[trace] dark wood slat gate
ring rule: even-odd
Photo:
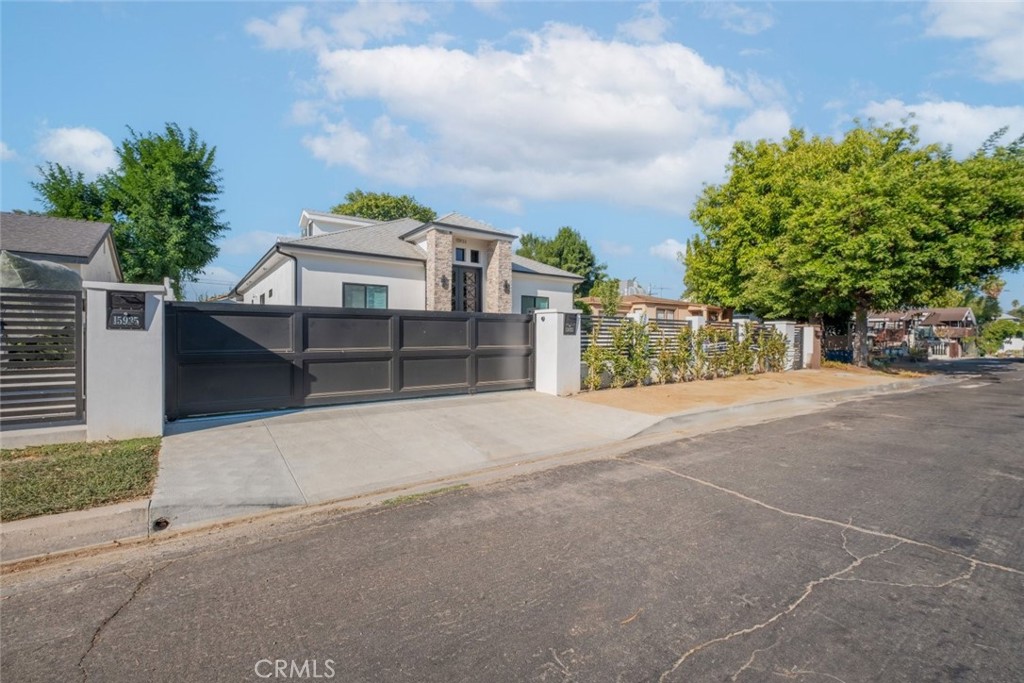
[[[28,425],[44,422],[82,422],[84,418],[84,366],[83,297],[80,291],[32,290],[0,288],[0,427]]]
[[[197,415],[349,403],[527,388],[534,387],[534,331],[532,315],[497,314],[168,302],[166,309],[166,412],[168,419]]]

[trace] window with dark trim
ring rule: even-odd
[[[268,292],[267,297],[268,299],[273,297],[273,289],[270,289]]]
[[[343,306],[348,308],[388,309],[388,285],[375,285],[348,283],[343,283]]]
[[[477,250],[470,250],[470,262],[475,263],[480,263],[480,252]]]
[[[532,296],[524,295],[521,298],[521,313],[531,313],[535,310],[545,309],[549,308],[549,297]]]
[[[261,293],[259,297],[259,300],[260,304],[265,304],[265,295]]]
[[[455,261],[465,261],[465,249],[460,247],[455,249]]]

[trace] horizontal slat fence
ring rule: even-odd
[[[583,316],[582,327],[583,333],[581,342],[583,351],[593,343],[603,348],[613,348],[613,339],[614,331],[632,318],[621,316]],[[647,320],[650,339],[649,347],[652,357],[657,355],[663,340],[670,351],[678,350],[680,332],[692,329],[688,320]],[[739,330],[745,329],[747,322],[727,322],[717,321],[704,324],[705,329],[717,331],[722,337],[721,341],[709,341],[705,343],[705,353],[711,356],[723,353],[728,349],[728,339],[734,339]],[[773,327],[755,323],[750,323],[750,333],[756,338],[774,331]]]
[[[0,426],[4,427],[56,421],[81,421],[84,416],[84,357],[82,319],[82,293],[78,291],[0,289]]]

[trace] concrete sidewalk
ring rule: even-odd
[[[648,440],[661,440],[770,420],[823,409],[838,402],[889,391],[904,391],[953,380],[941,376],[892,382],[881,376],[872,385],[833,391],[808,391],[780,398],[759,397],[730,406],[713,406],[661,415],[522,391],[403,401],[179,421],[166,426],[153,499],[7,523],[0,526],[0,556],[5,564],[31,557],[141,539],[161,533],[153,528],[177,531],[285,508],[374,496],[379,500],[403,490],[423,490],[467,480],[482,481],[586,458]]]
[[[589,405],[528,391],[336,407],[245,417],[190,420],[168,425],[161,453],[159,474],[150,509],[150,520],[166,519],[170,529],[282,507],[320,503],[513,463],[526,457],[533,459],[622,440],[651,427],[659,417],[609,407]]]

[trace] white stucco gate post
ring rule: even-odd
[[[579,393],[581,386],[580,370],[581,352],[581,310],[559,311],[552,309],[534,311],[535,331],[535,391],[558,396],[566,396]]]
[[[167,291],[165,286],[86,281],[83,285],[86,297],[86,351],[85,378],[87,440],[92,441],[158,436],[163,434],[164,410],[164,298]]]

